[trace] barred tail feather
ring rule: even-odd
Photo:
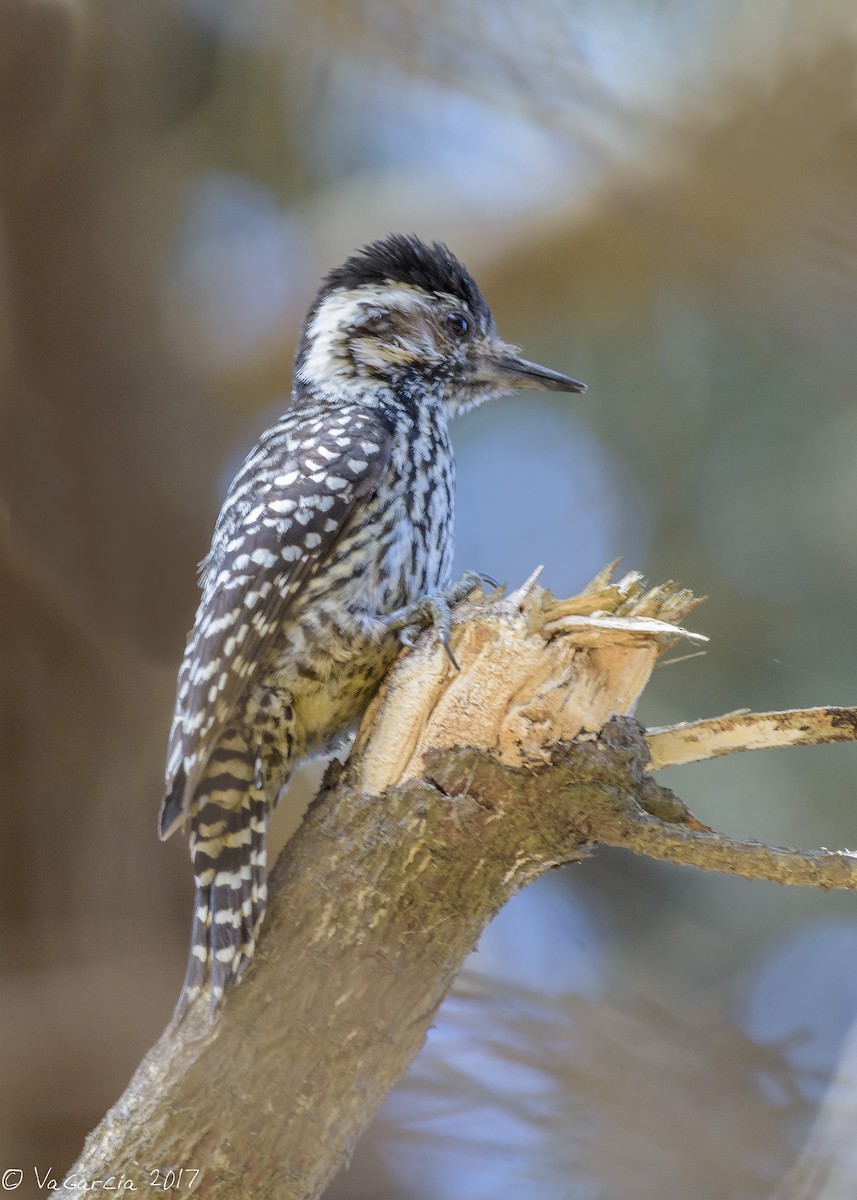
[[[216,1007],[227,989],[240,980],[252,958],[266,907],[266,832],[269,806],[265,794],[245,782],[240,790],[219,791],[201,799],[201,805],[192,818],[190,845],[196,885],[190,953],[184,986],[177,1006],[180,1013],[202,990],[209,989],[212,1008]]]

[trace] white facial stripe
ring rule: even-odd
[[[425,295],[421,290],[406,284],[370,284],[351,290],[338,289],[325,298],[307,331],[310,344],[309,351],[300,368],[300,377],[308,384],[330,386],[340,374],[351,373],[351,365],[345,351],[345,338],[344,331],[360,323],[367,313],[374,309],[406,311],[426,307]]]

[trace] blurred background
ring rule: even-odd
[[[166,1023],[181,984],[189,927],[192,877],[181,838],[162,846],[154,833],[175,676],[196,603],[195,574],[227,483],[254,438],[286,405],[296,333],[321,275],[358,245],[394,230],[445,239],[477,275],[504,335],[536,359],[589,382],[586,398],[522,393],[464,418],[454,430],[460,477],[458,562],[517,584],[539,562],[552,589],[571,594],[611,558],[710,596],[691,621],[713,639],[706,655],[656,672],[638,715],[651,725],[750,708],[857,703],[857,408],[857,139],[854,6],[844,0],[493,0],[3,0],[0,4],[0,940],[0,1165],[63,1171]],[[857,1096],[857,911],[854,899],[699,873],[613,851],[539,881],[506,907],[483,939],[408,1076],[392,1095],[328,1200],[736,1200],[857,1195],[853,1118]],[[857,844],[857,747],[773,751],[675,770],[665,778],[706,822],[732,834],[807,847]],[[304,780],[283,807],[293,819],[311,788]]]

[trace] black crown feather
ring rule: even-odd
[[[426,244],[415,235],[392,234],[386,238],[369,244],[327,275],[320,296],[338,288],[352,289],[366,284],[391,282],[411,285],[432,293],[445,293],[460,298],[475,316],[490,321],[489,309],[476,283],[466,268],[442,242]]]

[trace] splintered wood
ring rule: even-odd
[[[403,655],[364,718],[351,759],[358,766],[353,785],[372,794],[422,774],[424,753],[435,748],[465,746],[487,749],[511,767],[549,763],[554,743],[599,730],[611,716],[632,713],[660,654],[679,639],[707,640],[677,625],[700,601],[671,582],[646,591],[641,575],[631,572],[615,583],[609,566],[579,596],[560,601],[535,584],[539,572],[508,597],[468,601],[457,609],[451,647],[461,669],[456,671],[431,630],[422,636],[414,649]]]

